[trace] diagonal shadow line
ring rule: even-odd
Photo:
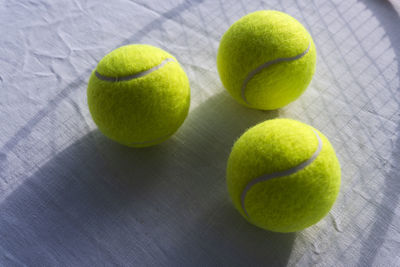
[[[400,168],[395,164],[399,162],[392,163],[389,171],[385,172],[385,177],[383,187],[383,197],[376,209],[374,218],[377,218],[370,229],[368,236],[365,240],[360,250],[360,255],[356,266],[363,266],[372,265],[377,255],[385,240],[388,231],[391,226],[395,214],[394,210],[398,205],[400,201],[400,196],[398,193],[400,190],[400,183],[399,176]],[[396,27],[400,24],[400,18],[393,5],[388,1],[381,1],[380,3],[376,3],[376,1],[365,1],[365,3],[378,20],[386,32],[391,44],[398,44],[400,41],[400,28]],[[390,157],[399,161],[400,155],[400,139],[398,136],[393,145],[392,156]],[[397,59],[398,73],[400,70],[400,49],[394,45],[392,47]],[[384,14],[379,12],[374,12],[374,5],[380,4],[388,10]],[[396,128],[396,132],[400,133],[400,124],[399,122]],[[392,22],[396,20],[396,24]],[[396,112],[393,117],[398,114]]]
[[[82,82],[85,82],[94,67],[93,65],[90,69],[86,70],[77,78],[65,86],[54,98],[50,100],[44,108],[39,111],[23,126],[0,148],[0,152],[7,152],[12,150],[19,142],[27,137],[35,126],[45,117],[59,105],[62,100],[74,91],[78,89]],[[161,27],[166,20],[177,16],[184,11],[193,7],[204,1],[202,0],[187,0],[167,11],[159,15],[161,16],[134,33],[123,41],[120,46],[139,41],[146,35],[153,30]]]
[[[361,108],[356,114],[352,105],[349,105],[349,106],[355,115],[354,118],[357,119],[361,126],[362,131],[368,139],[374,148],[374,149],[378,150],[379,148],[375,146],[373,139],[370,135],[368,131],[362,123],[357,115],[361,112]],[[351,67],[353,67],[345,60],[341,61],[343,62],[347,69],[349,74],[354,82],[355,86],[356,84],[358,88],[363,88],[363,86],[358,79],[358,78],[357,74],[353,72]],[[330,34],[329,36],[331,40],[335,45],[338,49],[337,50],[341,58],[346,58],[342,51],[340,49],[340,45]],[[325,21],[323,16],[318,11],[318,7],[313,3],[316,9],[321,21],[325,28],[328,28],[329,24]],[[349,99],[344,93],[342,89],[341,92],[344,98],[345,98],[347,102]],[[365,97],[369,98],[369,97],[364,90],[360,90]],[[331,72],[333,77],[337,77],[332,70],[330,70],[330,74]],[[380,120],[380,125],[381,129],[383,126],[383,124]],[[365,56],[366,54],[369,59],[368,53],[364,50],[365,52]],[[338,10],[337,12],[340,17],[340,13]],[[357,38],[356,38],[359,43],[361,41]],[[371,59],[370,58],[371,62],[375,62]],[[380,70],[379,66],[377,68]],[[374,96],[378,94],[377,92]],[[376,79],[376,77],[373,78]],[[321,53],[322,55],[322,50]],[[340,88],[342,87],[341,85]]]
[[[393,218],[395,213],[392,209],[396,208],[400,201],[400,197],[398,193],[400,186],[398,178],[399,168],[393,163],[389,171],[384,171],[385,179],[382,189],[384,197],[376,208],[375,215],[373,218],[377,218],[372,224],[371,228],[367,237],[363,240],[359,258],[356,266],[370,266],[374,261],[384,241],[388,231],[392,224]],[[396,26],[400,23],[400,19],[398,15],[391,4],[387,1],[378,3],[374,0],[362,2],[367,6],[372,5],[367,9],[371,10],[380,23],[380,26],[384,28],[386,35],[390,41],[391,44],[395,44],[399,43],[400,39],[399,40],[400,33]],[[391,158],[398,159],[400,155],[400,138],[397,138],[393,145],[393,150]],[[382,5],[387,8],[388,12],[384,15],[374,12],[374,5]],[[400,70],[400,50],[393,46],[391,47],[396,55],[398,70]],[[384,70],[375,64],[382,74]],[[400,123],[395,130],[400,131]],[[395,92],[391,91],[395,100]],[[385,79],[386,84],[389,85],[389,82]],[[395,113],[392,118],[398,114]],[[393,23],[393,21],[397,21],[397,23]],[[371,62],[375,61],[371,58]],[[385,125],[381,124],[381,128]]]
[[[361,125],[362,132],[369,140],[376,150],[378,150],[374,143],[372,138],[364,124],[363,125],[358,116],[363,109],[355,110],[352,105],[348,105],[355,118]],[[334,79],[333,83],[338,87],[343,89],[343,85],[339,84],[340,77],[332,71],[335,69],[335,64],[326,63],[328,71]],[[352,72],[352,68],[346,61],[342,61],[347,66],[348,72],[355,84],[360,89],[364,88],[360,82],[359,82],[356,74]],[[346,53],[341,52],[339,43],[332,36],[335,34],[330,34],[329,39],[334,42],[335,46],[335,51],[338,51],[341,57],[342,58],[346,58],[347,54],[357,46],[353,47]],[[325,22],[323,14],[319,10],[317,6],[313,3],[315,9],[318,15],[326,28],[328,28],[329,24]],[[340,90],[341,95],[345,98],[346,103],[350,103],[351,98],[344,93],[344,90]],[[381,76],[382,71],[383,70],[377,67],[380,71],[380,73],[374,76],[371,80],[372,81],[376,79]],[[364,40],[356,37],[353,30],[349,28],[353,35],[357,40],[357,43],[360,43]],[[329,57],[332,52],[326,53],[321,50],[321,54],[325,57]],[[366,97],[370,99],[370,97],[361,89],[362,94]],[[339,17],[341,17],[343,21],[345,21],[340,14],[340,12],[336,10]],[[345,140],[340,135],[340,139],[344,142],[348,140]],[[313,31],[312,27],[308,27],[311,33]],[[383,124],[380,120],[380,127],[383,128]],[[298,9],[302,8],[296,2]],[[368,53],[364,48],[364,55]],[[336,127],[337,125],[333,120],[332,122]],[[372,58],[368,56],[367,57],[373,62]],[[319,44],[320,47],[326,43]],[[349,120],[345,126],[347,126],[350,122]],[[305,18],[304,14],[302,13],[303,18]],[[364,68],[363,72],[368,68]],[[306,20],[305,19],[305,23],[308,24]],[[377,92],[374,96],[375,96],[379,93]],[[332,3],[334,7],[336,6]],[[349,152],[346,150],[347,154]]]
[[[373,223],[366,238],[362,242],[359,257],[355,266],[371,266],[375,260],[377,255],[386,239],[385,238],[392,224],[395,214],[394,210],[400,202],[400,196],[398,193],[400,190],[400,183],[399,176],[400,168],[396,166],[400,158],[400,138],[398,137],[393,143],[392,158],[398,161],[391,163],[389,171],[383,171],[385,177],[382,189],[383,197],[376,207],[373,218],[377,218]],[[400,70],[400,49],[392,44],[400,43],[400,32],[397,26],[400,22],[400,18],[390,1],[378,2],[374,0],[362,1],[379,21],[392,45],[391,47],[396,55],[397,69]],[[377,5],[380,5],[389,11],[385,13],[373,12]],[[396,99],[395,93],[399,93],[397,89],[395,92],[391,91],[394,99],[400,107],[400,103]],[[384,71],[375,64],[382,76]],[[398,124],[395,131],[400,132],[400,124]],[[391,119],[398,115],[395,111]],[[390,83],[385,79],[387,85]]]

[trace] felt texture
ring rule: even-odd
[[[400,266],[400,16],[390,3],[400,6],[399,0],[345,0],[297,1],[168,0],[97,1],[77,0],[36,0],[32,1],[4,1],[0,5],[1,36],[0,65],[0,266],[333,266]],[[313,126],[329,138],[340,162],[342,182],[339,195],[329,214],[316,224],[297,233],[283,234],[266,231],[247,222],[233,206],[226,188],[226,164],[234,142],[250,127],[273,117],[296,119]],[[161,48],[176,57],[190,80],[191,98],[189,115],[177,132],[162,144],[142,149],[132,149],[110,140],[99,131],[88,109],[86,91],[90,75],[100,60],[114,48],[133,43],[150,44]],[[269,113],[247,108],[237,103],[222,86],[216,66],[217,49],[222,35],[237,20],[249,13],[261,9],[276,9],[289,14],[302,23],[311,34],[317,49],[317,67],[311,83],[302,96],[284,108]]]
[[[324,217],[330,210],[338,194],[340,186],[340,166],[330,142],[324,135],[306,124],[291,119],[275,119],[258,124],[247,131],[236,142],[229,157],[227,169],[227,180],[228,190],[235,206],[242,215],[252,223],[264,229],[279,232],[292,232],[301,230],[314,224]],[[315,130],[322,140],[322,148],[316,159],[308,166],[288,176],[274,178],[254,184],[246,194],[245,205],[249,218],[245,214],[241,205],[241,195],[245,187],[250,181],[263,175],[279,172],[290,169],[309,159],[318,148],[318,140],[314,132]]]
[[[304,92],[311,80],[315,70],[316,58],[316,51],[314,43],[309,33],[296,19],[282,12],[269,10],[263,10],[246,15],[233,24],[222,37],[218,51],[217,60],[218,71],[223,85],[238,102],[246,106],[258,109],[269,110],[280,108],[295,100]],[[303,53],[310,46],[308,52],[301,58],[288,61],[278,62],[267,67],[255,75],[248,83],[245,90],[247,104],[242,97],[242,87],[246,78],[250,72],[265,63],[277,59],[294,57]]]
[[[162,63],[165,59],[170,58],[174,59],[155,71],[140,77],[126,81],[111,82],[98,79],[93,70],[88,86],[87,93],[89,109],[93,119],[103,134],[120,143],[128,146],[137,147],[148,146],[160,143],[176,132],[187,116],[190,103],[190,91],[188,77],[172,55],[158,48],[147,45],[127,45],[119,48],[106,55],[99,63],[96,69],[101,75],[109,77],[123,77],[139,73],[150,69]]]

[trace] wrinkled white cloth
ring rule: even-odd
[[[94,1],[0,0],[0,265],[5,266],[153,266],[381,266],[400,266],[400,84],[399,79],[400,57],[400,32],[399,5],[382,0],[261,1],[189,0],[148,1],[142,0]],[[226,162],[234,141],[250,126],[273,117],[288,117],[313,125],[327,136],[335,148],[342,167],[342,185],[338,199],[330,213],[316,225],[295,234],[282,234],[267,232],[247,223],[232,206],[225,185]],[[163,48],[177,57],[190,78],[192,96],[190,114],[182,127],[172,138],[161,145],[143,149],[126,148],[107,139],[98,131],[90,116],[87,105],[86,88],[90,73],[105,54],[122,45],[130,43],[147,43]],[[265,112],[247,109],[236,103],[223,88],[216,69],[216,55],[220,38],[232,23],[244,15],[260,9],[272,9],[284,11],[296,18],[309,30],[316,44],[318,56],[316,73],[307,91],[295,102],[277,111]]]

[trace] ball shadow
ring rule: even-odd
[[[177,134],[162,144],[149,148],[133,149],[119,145],[106,138],[98,131],[91,132],[52,158],[0,203],[0,235],[2,239],[1,249],[7,252],[3,262],[37,265],[57,265],[67,262],[72,265],[95,265],[101,262],[116,265],[140,265],[145,262],[157,265],[188,263],[204,264],[217,263],[233,265],[252,261],[282,263],[287,261],[294,235],[280,235],[263,231],[247,223],[233,208],[227,195],[225,181],[225,168],[232,144],[246,129],[257,123],[277,116],[278,112],[262,112],[244,108],[235,102],[224,92],[212,97],[193,110]]]
[[[282,266],[287,264],[294,240],[296,234],[281,234],[265,231],[249,224],[233,207],[229,198],[225,182],[225,171],[227,159],[234,141],[248,128],[265,120],[274,118],[279,115],[279,111],[264,112],[245,108],[235,102],[225,91],[211,98],[192,111],[181,133],[195,140],[186,148],[191,150],[192,159],[190,161],[199,165],[189,173],[192,179],[194,189],[186,206],[186,211],[181,218],[181,225],[185,230],[180,233],[175,243],[176,247],[168,264],[173,265],[194,266],[230,266],[267,265]]]
[[[168,145],[160,146],[144,150],[133,150],[119,145],[107,139],[98,131],[93,131],[82,138],[45,163],[35,174],[25,180],[14,192],[0,203],[0,236],[2,237],[1,248],[9,254],[3,262],[17,263],[42,266],[53,266],[62,265],[66,262],[72,266],[85,266],[96,265],[100,262],[119,265],[129,262],[140,264],[149,256],[139,247],[140,240],[146,239],[146,232],[156,224],[151,217],[157,212],[157,198],[151,198],[162,185],[161,176],[157,175],[168,163]],[[133,257],[132,250],[138,257]]]
[[[214,200],[214,205],[203,211],[195,218],[195,223],[191,224],[188,231],[180,237],[177,248],[175,251],[176,255],[168,263],[172,265],[185,266],[286,266],[289,260],[296,234],[292,233],[285,234],[266,231],[249,224],[234,208],[225,194],[221,194],[217,200]]]

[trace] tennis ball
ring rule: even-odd
[[[333,148],[327,138],[317,130],[303,123],[288,119],[274,119],[259,124],[251,128],[242,135],[234,145],[227,164],[227,184],[229,193],[236,208],[249,222],[264,229],[276,232],[293,232],[301,230],[318,222],[329,212],[338,194],[340,186],[340,166]]]
[[[161,49],[148,45],[140,45],[136,44],[120,47],[106,55],[99,63],[91,75],[87,90],[88,103],[89,109],[94,121],[102,133],[108,137],[124,145],[135,147],[143,147],[158,144],[170,137],[180,126],[187,116],[190,103],[190,91],[188,78],[176,59],[171,55]]]
[[[284,106],[298,98],[305,90],[310,82],[315,71],[316,57],[316,51],[313,40],[305,28],[293,17],[281,12],[269,10],[270,11],[259,11],[246,15],[233,24],[226,32],[221,39],[217,57],[217,66],[221,81],[230,94],[240,103],[248,107],[264,110],[273,110]]]

